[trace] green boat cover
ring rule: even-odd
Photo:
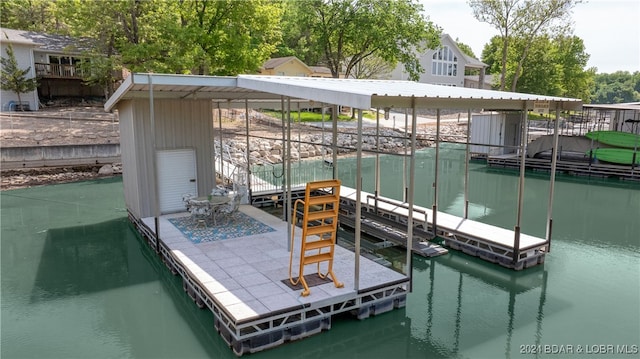
[[[596,159],[600,161],[604,161],[617,164],[627,165],[631,165],[633,160],[634,154],[635,152],[635,163],[640,165],[640,151],[636,151],[628,149],[618,148],[601,148],[586,152],[587,156],[591,152],[592,156]]]
[[[627,132],[615,131],[593,131],[584,135],[588,138],[611,146],[635,149],[636,148],[640,148],[640,135],[632,133]]]

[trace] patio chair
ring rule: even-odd
[[[216,217],[222,216],[228,219],[239,210],[239,207],[242,195],[240,194],[235,194],[229,202],[219,207],[216,213]]]
[[[192,194],[183,194],[182,199],[183,202],[187,211],[190,212],[190,200],[196,197]]]
[[[191,199],[189,201],[189,211],[191,215],[193,222],[198,226],[202,226],[207,227],[207,220],[211,218],[211,207],[209,201],[206,200],[202,201]]]

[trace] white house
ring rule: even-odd
[[[0,51],[3,58],[7,58],[7,47],[10,42],[19,67],[22,69],[31,68],[25,77],[32,78],[36,77],[34,62],[34,49],[39,45],[31,40],[22,36],[15,30],[0,28]],[[18,98],[17,94],[11,91],[1,90],[0,97],[0,101],[2,105],[2,110],[11,110],[16,109],[18,102]],[[23,104],[27,104],[31,110],[38,110],[38,97],[37,90],[21,94],[20,99]]]
[[[441,47],[437,49],[429,49],[419,56],[419,62],[425,71],[417,82],[432,84],[459,87],[465,87],[491,89],[491,83],[485,82],[485,75],[486,64],[463,53],[459,48],[454,40],[447,34],[442,34],[441,39]],[[409,76],[405,70],[403,64],[399,64],[391,73],[391,80],[407,80]],[[469,76],[465,77],[465,69],[478,69],[480,74],[473,77]]]
[[[38,77],[39,86],[37,90],[27,94],[21,94],[21,100],[29,105],[29,110],[37,110],[40,106],[40,102],[45,103],[45,99],[60,97],[79,97],[104,96],[103,88],[84,85],[82,78],[81,69],[79,65],[83,57],[83,53],[90,50],[93,46],[92,40],[85,38],[75,38],[67,36],[4,28],[0,28],[1,57],[7,57],[6,48],[11,43],[19,67],[23,69],[30,68],[28,77]],[[13,101],[14,105],[18,100],[16,93],[2,90],[0,101],[4,110],[9,110],[9,104]]]

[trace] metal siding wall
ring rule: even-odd
[[[140,218],[141,214],[140,203],[141,199],[139,189],[138,174],[136,157],[137,151],[135,144],[134,122],[132,105],[130,101],[123,101],[118,104],[119,125],[120,135],[121,157],[123,169],[122,175],[125,201],[127,208],[135,217]]]
[[[157,175],[153,167],[153,159],[155,155],[155,149],[168,149],[195,148],[196,152],[198,195],[207,195],[214,186],[213,165],[213,137],[212,102],[208,100],[186,100],[154,99],[155,129],[155,148],[153,146],[150,112],[148,99],[136,99],[122,102],[118,106],[120,112],[121,140],[123,163],[123,180],[125,184],[125,196],[129,210],[139,218],[155,216],[156,197],[155,190]]]
[[[195,148],[196,152],[198,195],[204,195],[209,194],[214,185],[212,149],[213,145],[213,133],[212,104],[211,100],[157,100],[155,109],[156,119],[157,149],[166,149]]]

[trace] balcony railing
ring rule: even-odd
[[[35,69],[37,77],[49,78],[69,78],[78,79],[82,78],[82,69],[78,66],[70,64],[55,64],[39,63],[35,63]]]

